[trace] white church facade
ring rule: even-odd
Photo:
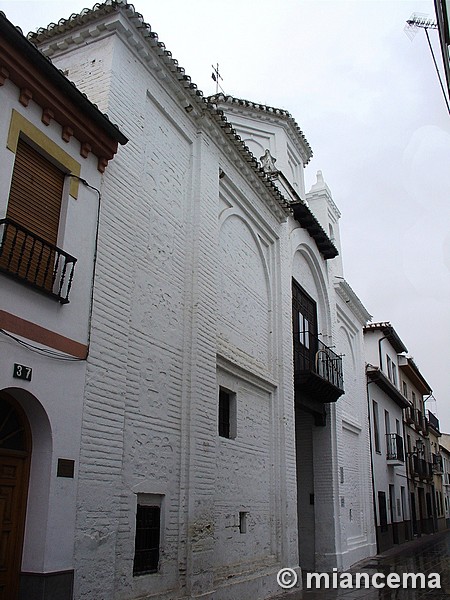
[[[73,543],[59,569],[74,572],[73,599],[206,598],[217,600],[269,598],[282,593],[275,576],[281,568],[319,570],[343,569],[376,552],[362,330],[371,317],[344,278],[339,233],[339,211],[320,171],[315,186],[306,194],[303,174],[313,152],[292,116],[285,111],[221,95],[205,99],[143,19],[125,2],[107,2],[38,32],[31,41],[120,128],[122,146],[99,181],[90,171],[86,179],[100,190],[98,228],[85,235],[96,238],[94,286],[86,288],[89,330],[83,339],[88,351],[77,382],[79,413],[70,454],[76,473],[71,500],[73,507]]]

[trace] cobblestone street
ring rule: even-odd
[[[306,577],[304,573],[304,591],[285,595],[290,600],[330,600],[334,599],[347,600],[365,599],[370,600],[423,600],[448,600],[450,596],[450,532],[446,531],[435,535],[422,537],[369,559],[362,561],[350,569],[348,573],[367,573],[372,576],[376,573],[382,573],[386,576],[390,573],[423,573],[426,577],[431,573],[438,573],[440,577],[441,589],[401,589],[390,589],[386,586],[382,589],[350,589],[306,590]]]

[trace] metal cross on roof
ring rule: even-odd
[[[219,88],[224,94],[224,91],[220,85],[219,83],[219,79],[223,81],[223,79],[219,72],[219,65],[217,62],[216,66],[212,65],[213,71],[211,76],[212,78],[216,83],[216,94],[218,94]]]

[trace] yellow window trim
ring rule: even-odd
[[[69,172],[78,177],[80,176],[81,168],[80,164],[68,154],[57,144],[49,138],[39,129],[25,118],[13,108],[6,147],[15,154],[17,150],[18,139],[21,133],[22,133],[61,165]],[[75,178],[70,178],[70,188],[69,192],[72,197],[76,199],[78,195],[79,184],[79,180]]]

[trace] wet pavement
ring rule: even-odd
[[[346,580],[356,586],[356,578],[358,573],[367,573],[372,584],[372,576],[377,573],[384,574],[385,578],[378,578],[375,583],[386,583],[386,577],[391,573],[399,573],[400,588],[390,589],[387,585],[383,588],[377,589],[371,587],[366,590],[364,579],[360,589],[351,588],[343,589],[322,589],[316,589],[315,582],[311,589],[307,589],[306,582],[306,574],[304,574],[303,591],[280,596],[290,600],[360,600],[450,600],[450,531],[422,537],[394,548],[384,553],[360,562],[347,571],[353,578]],[[421,588],[421,580],[417,579],[416,590],[412,586],[412,578],[407,579],[408,588],[402,588],[403,573],[424,573],[425,588]],[[438,578],[429,577],[433,573],[438,573],[440,581],[440,589],[430,587],[438,582]],[[333,584],[332,574],[330,574],[329,584],[331,588]],[[335,582],[339,583],[339,574],[335,574]]]

